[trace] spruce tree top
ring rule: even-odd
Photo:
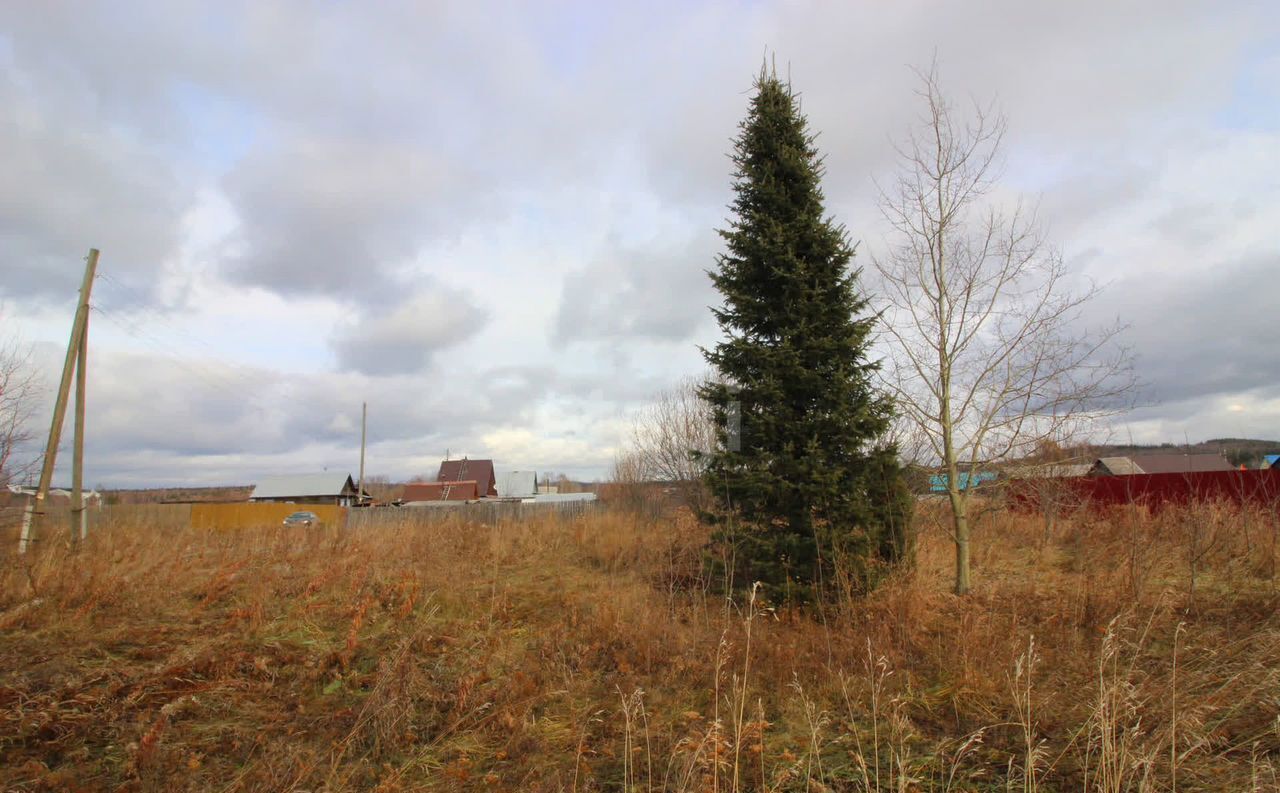
[[[832,397],[850,397],[870,408],[869,400],[887,412],[887,402],[872,391],[869,378],[879,364],[869,359],[869,336],[874,318],[867,315],[867,300],[856,292],[857,272],[849,269],[853,251],[843,227],[823,215],[822,162],[792,90],[774,75],[765,73],[757,81],[749,113],[734,144],[734,215],[728,228],[719,232],[728,246],[711,277],[725,304],[712,311],[727,337],[704,355],[723,377],[744,389],[767,389],[765,396],[792,396],[786,407],[791,420],[816,420],[815,408],[831,407]],[[887,427],[887,415],[864,429],[863,443]]]

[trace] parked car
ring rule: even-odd
[[[283,526],[318,526],[320,523],[320,519],[315,513],[308,511],[300,511],[292,513],[283,520]]]

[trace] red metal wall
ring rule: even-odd
[[[1164,505],[1200,501],[1221,500],[1240,504],[1249,503],[1267,506],[1280,506],[1280,470],[1274,469],[1089,477],[1055,480],[1024,480],[1010,483],[1010,494],[1015,502],[1027,508],[1038,509],[1042,498],[1053,498],[1060,503],[1071,501],[1082,504],[1104,505],[1143,504],[1157,509]]]

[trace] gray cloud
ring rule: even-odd
[[[176,3],[131,8],[6,7],[0,11],[0,57],[6,44],[32,101],[3,103],[13,122],[0,132],[6,172],[31,177],[0,187],[0,231],[10,243],[0,265],[26,282],[61,292],[75,283],[75,265],[56,268],[59,282],[38,278],[68,246],[79,252],[95,243],[115,255],[115,272],[130,268],[140,282],[158,273],[177,236],[193,190],[179,190],[173,162],[187,160],[183,178],[217,181],[242,225],[220,250],[221,269],[235,281],[289,295],[318,294],[371,300],[378,289],[396,286],[421,249],[500,216],[514,190],[560,173],[565,160],[587,156],[586,147],[566,140],[561,125],[586,111],[568,112],[569,91],[546,74],[546,54],[528,46],[520,19],[462,7],[384,6],[377,14],[357,7],[238,3],[216,7]],[[34,113],[39,123],[33,131],[18,126]]]
[[[425,289],[395,305],[370,309],[356,322],[339,329],[331,342],[341,368],[371,375],[382,375],[421,372],[438,352],[464,344],[480,332],[488,320],[488,315],[465,294],[446,287],[427,282],[418,286]]]
[[[181,216],[192,197],[181,185],[175,167],[129,134],[105,127],[103,118],[74,106],[70,98],[42,80],[32,85],[23,73],[10,71],[0,76],[0,210],[0,296],[61,300],[76,292],[88,248],[99,247],[113,271],[147,283],[176,248]]]
[[[289,374],[261,368],[233,366],[206,359],[101,350],[90,359],[86,454],[88,479],[113,485],[203,481],[209,483],[246,481],[283,466],[293,470],[309,470],[331,465],[354,467],[359,441],[360,402],[370,402],[370,441],[435,457],[449,446],[459,450],[485,430],[499,426],[534,403],[542,385],[485,390],[486,375],[462,372],[447,381],[419,375],[374,377],[330,372]],[[47,382],[37,417],[49,416],[61,354],[54,344],[37,346],[37,360]],[[379,462],[385,472],[407,477],[411,472],[404,456]],[[61,454],[58,476],[65,478],[70,455]]]
[[[255,152],[236,167],[225,182],[227,193],[239,212],[241,226],[227,270],[235,281],[267,287],[281,294],[371,295],[387,288],[389,270],[410,260],[424,240],[462,222],[471,205],[459,198],[458,186],[466,180],[459,167],[412,148],[348,141],[294,141],[271,152]]]
[[[1210,398],[1198,397],[1139,408],[1127,416],[1109,435],[1114,442],[1124,442],[1131,439],[1137,442],[1196,442],[1212,438],[1235,437],[1280,440],[1280,386],[1271,386]]]
[[[728,198],[728,147],[766,40],[800,87],[829,164],[828,194],[857,238],[871,232],[865,198],[873,192],[870,179],[890,161],[888,140],[915,112],[907,63],[922,63],[937,49],[950,85],[997,86],[1024,146],[1048,142],[1055,157],[1096,162],[1096,137],[1141,137],[1173,105],[1200,107],[1239,63],[1242,41],[1265,32],[1261,11],[1242,4],[1231,14],[1190,3],[1158,14],[1105,3],[1105,14],[1010,2],[983,10],[899,6],[892,15],[845,5],[812,15],[778,8],[690,10],[677,17],[655,16],[639,8],[593,13],[567,8],[557,12],[592,25],[592,37],[534,40],[529,31],[556,25],[542,13],[497,15],[467,6],[315,9],[307,4],[158,5],[123,13],[118,10],[17,4],[0,17],[19,63],[63,91],[97,103],[96,128],[119,126],[143,141],[232,163],[223,183],[245,227],[225,250],[227,271],[239,281],[289,293],[365,295],[429,242],[501,216],[513,190],[544,191],[566,179],[593,185],[619,157],[634,164],[639,183],[673,205],[712,205]],[[100,177],[83,180],[103,208],[103,226],[151,246],[137,254],[109,239],[124,260],[156,261],[170,246],[178,218],[154,187]],[[19,223],[39,249],[77,223]],[[120,197],[136,195],[155,217],[120,217]],[[154,179],[166,169],[135,162],[119,173]],[[48,124],[67,128],[62,107]],[[615,57],[633,49],[646,57]]]
[[[1168,404],[1232,394],[1275,385],[1280,366],[1280,346],[1263,342],[1272,333],[1276,297],[1273,285],[1276,272],[1280,272],[1280,255],[1254,257],[1241,262],[1217,262],[1205,272],[1165,279],[1149,272],[1110,284],[1089,313],[1096,318],[1117,316],[1130,326],[1124,340],[1137,351],[1136,369],[1146,384],[1144,401]]]
[[[703,232],[679,246],[658,242],[649,247],[613,246],[590,266],[565,276],[553,333],[556,342],[632,339],[673,342],[688,340],[700,325],[710,320],[709,306],[718,300],[706,272],[714,267],[716,236]]]

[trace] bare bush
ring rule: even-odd
[[[710,408],[698,395],[699,380],[689,377],[671,389],[660,393],[634,417],[627,450],[614,471],[632,480],[662,483],[675,488],[686,503],[696,509],[702,507],[706,496],[702,482],[705,456],[715,447],[716,433]]]
[[[35,469],[38,459],[23,459],[27,444],[33,439],[30,423],[39,398],[39,385],[36,371],[32,363],[30,351],[15,340],[0,341],[0,488],[25,480]]]

